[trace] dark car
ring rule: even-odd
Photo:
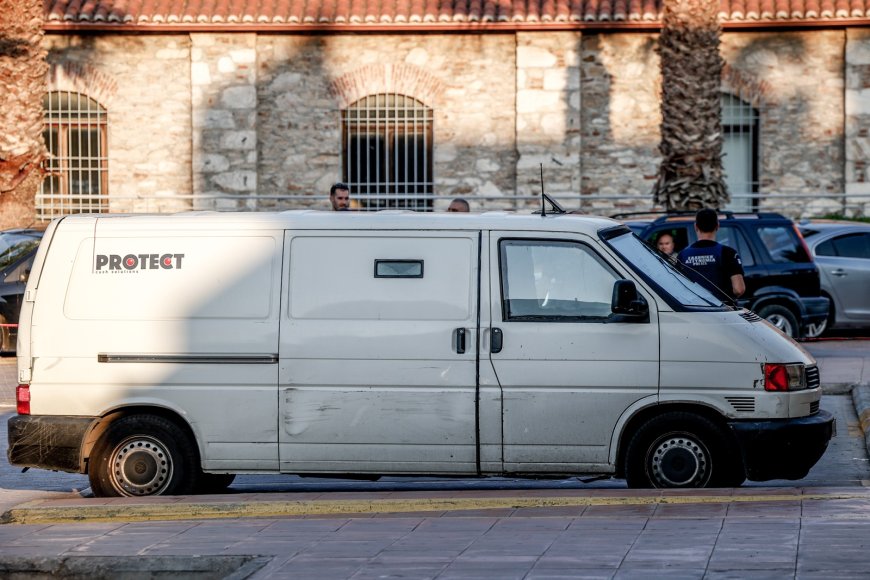
[[[799,227],[820,270],[822,294],[831,299],[827,328],[870,328],[870,223],[814,220],[800,223]],[[811,330],[811,334],[820,335],[825,329],[825,324]]]
[[[829,300],[821,294],[819,271],[802,237],[793,222],[780,214],[770,213],[736,214],[722,211],[717,241],[736,249],[741,257],[745,273],[746,291],[738,302],[739,306],[749,308],[790,336],[797,338],[813,334],[812,329],[822,326],[828,315]],[[655,247],[658,237],[664,233],[673,235],[676,253],[697,240],[694,228],[694,213],[663,215],[653,220],[629,220],[625,222],[645,241]]]
[[[17,328],[25,287],[43,231],[27,229],[0,230],[0,354],[12,354],[16,351]]]

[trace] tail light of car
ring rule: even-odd
[[[29,385],[25,384],[21,384],[17,386],[16,391],[17,413],[20,415],[30,415],[30,396]]]
[[[764,369],[764,387],[766,391],[777,392],[785,392],[806,389],[807,385],[805,365],[801,364],[781,364],[765,363],[763,367]]]

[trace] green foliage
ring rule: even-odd
[[[861,222],[866,223],[870,223],[870,217],[848,217],[842,214],[836,213],[829,213],[822,216],[822,219],[839,220]]]

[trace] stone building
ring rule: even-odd
[[[652,208],[651,191],[659,162],[660,76],[656,47],[661,6],[653,1],[545,0],[524,2],[401,0],[397,2],[264,0],[193,1],[111,0],[76,2],[48,0],[45,29],[50,73],[46,110],[46,138],[53,155],[36,210],[42,219],[77,211],[175,211],[187,209],[247,209],[326,208],[330,183],[348,181],[355,202],[364,208],[444,209],[452,197],[469,198],[473,209],[526,209],[538,203],[542,167],[547,191],[568,208],[603,214]],[[870,2],[866,0],[722,0],[722,91],[725,164],[734,210],[780,210],[796,216],[842,213],[870,216],[870,137]]]

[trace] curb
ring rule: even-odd
[[[237,502],[229,503],[120,503],[111,505],[40,507],[43,501],[30,502],[7,511],[0,518],[1,524],[39,524],[154,521],[322,516],[441,512],[500,509],[559,508],[565,507],[711,504],[847,500],[870,500],[870,493],[838,493],[717,495],[683,495],[543,497],[460,498],[337,500]]]

